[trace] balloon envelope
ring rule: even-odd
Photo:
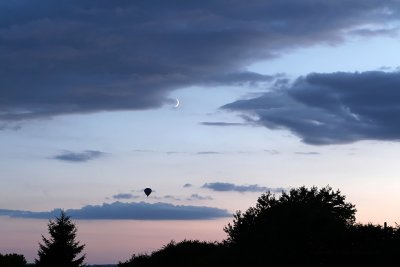
[[[146,195],[147,196],[149,196],[151,194],[152,190],[151,188],[146,188],[145,187],[144,192]]]

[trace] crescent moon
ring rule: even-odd
[[[178,108],[180,104],[179,98],[178,100],[176,97],[176,103],[174,107],[174,108]]]

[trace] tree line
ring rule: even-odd
[[[119,263],[118,267],[187,266],[276,266],[284,267],[295,266],[387,266],[400,266],[400,226],[393,227],[385,225],[364,224],[356,223],[355,215],[356,210],[354,205],[345,201],[345,197],[339,190],[335,191],[328,186],[320,189],[316,187],[307,188],[303,187],[291,189],[288,193],[284,192],[278,197],[270,192],[261,195],[258,199],[256,205],[243,212],[236,212],[233,222],[224,228],[227,237],[223,242],[215,243],[186,240],[178,243],[173,242],[150,254],[133,255],[129,260]]]
[[[177,243],[172,241],[161,248],[149,254],[133,254],[129,260],[119,262],[118,267],[186,266],[194,267],[201,266],[278,266],[282,267],[301,266],[400,266],[400,226],[365,224],[356,223],[355,214],[356,210],[354,205],[345,201],[345,197],[339,190],[335,191],[329,186],[320,189],[316,187],[307,188],[301,187],[292,189],[277,196],[269,192],[264,193],[259,197],[255,206],[248,209],[244,212],[239,211],[234,214],[233,222],[228,224],[224,229],[227,235],[226,239],[221,242],[205,242],[197,240],[185,240]],[[85,265],[84,245],[76,241],[76,227],[65,213],[61,212],[60,217],[50,221],[48,226],[50,238],[42,237],[43,241],[40,246],[35,265],[40,266],[80,267]],[[5,257],[19,259],[21,265],[4,263],[4,255],[0,257],[0,267],[25,266],[26,261],[21,262],[20,255],[12,254]]]

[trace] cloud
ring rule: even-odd
[[[172,200],[181,201],[181,198],[177,197],[173,195],[165,195],[163,196],[159,199],[163,199]]]
[[[17,131],[21,129],[23,127],[19,124],[7,123],[1,123],[0,126],[0,130],[10,130]]]
[[[221,108],[253,115],[253,123],[272,129],[287,129],[301,138],[303,142],[314,145],[341,144],[350,143],[362,140],[379,140],[398,141],[400,137],[400,127],[397,119],[400,115],[400,109],[398,103],[400,96],[400,72],[368,71],[370,72],[358,72],[350,73],[346,72],[326,73],[314,73],[299,78],[290,86],[276,90],[272,90],[257,98],[241,100],[226,105]]]
[[[394,37],[395,33],[399,32],[398,31],[398,27],[394,27],[396,28],[388,28],[374,29],[364,28],[351,31],[352,34],[359,35],[364,37],[377,36],[377,35],[381,36],[385,36]]]
[[[66,151],[59,155],[52,157],[54,159],[70,162],[84,162],[102,157],[107,153],[105,153],[100,151],[90,150],[85,150],[87,151],[79,152],[74,152]]]
[[[246,71],[242,71],[244,72],[229,73],[218,76],[212,77],[212,76],[208,79],[206,79],[202,82],[208,85],[245,85],[256,86],[260,83],[267,82],[271,82],[276,79],[281,77],[281,74],[271,75],[264,75],[257,73]]]
[[[112,198],[117,199],[134,199],[140,197],[129,193],[120,193],[112,196],[114,197]]]
[[[198,194],[193,194],[189,196],[189,197],[169,195],[159,196],[153,196],[152,199],[160,200],[177,201],[194,201],[201,200],[199,201],[206,200],[212,200],[214,199],[210,196],[202,196]]]
[[[213,151],[202,151],[195,153],[198,155],[215,155],[222,154],[221,152]]]
[[[295,152],[295,154],[300,155],[320,155],[320,153],[318,152]]]
[[[212,183],[206,183],[201,187],[203,188],[210,189],[214,191],[224,192],[226,191],[247,192],[264,192],[268,191],[280,193],[286,189],[280,188],[270,188],[262,186],[256,185],[258,184],[248,185],[236,185],[232,183],[216,182]]]
[[[185,188],[189,188],[194,186],[190,183],[187,183],[182,186]]]
[[[172,151],[169,151],[165,152],[165,154],[170,155],[182,154],[186,154],[186,152]]]
[[[202,196],[198,194],[193,194],[188,198],[186,199],[190,201],[197,200],[212,200],[214,199],[210,196]]]
[[[172,91],[190,86],[243,85],[271,82],[275,77],[246,71],[246,67],[255,62],[273,58],[294,49],[320,44],[335,44],[352,35],[390,34],[398,29],[385,26],[395,24],[399,19],[399,6],[397,0],[341,0],[333,1],[307,0],[234,1],[222,0],[190,1],[117,1],[95,0],[78,1],[62,0],[42,0],[40,6],[34,1],[8,1],[1,4],[0,15],[0,61],[4,67],[0,68],[0,121],[14,121],[49,117],[65,114],[78,114],[104,111],[153,109],[176,101],[168,97]]]
[[[152,204],[143,202],[133,202],[129,203],[116,202],[109,204],[105,203],[101,205],[89,205],[85,206],[80,209],[69,209],[65,212],[74,219],[97,220],[106,220],[110,219],[119,220],[200,220],[205,220],[225,217],[229,217],[232,215],[225,210],[211,207],[201,206],[196,206],[174,205],[166,203],[156,203]],[[56,209],[46,212],[38,212],[0,209],[0,216],[5,216],[23,218],[29,218],[48,219],[59,215],[60,209]]]

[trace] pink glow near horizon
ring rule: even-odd
[[[204,241],[221,241],[227,236],[223,231],[223,227],[229,223],[229,218],[224,219],[199,221],[118,221],[114,220],[94,221],[74,220],[75,223],[78,228],[77,238],[81,243],[86,244],[85,252],[87,256],[86,261],[90,264],[97,264],[116,263],[129,259],[132,254],[148,253],[158,249],[172,240],[179,241],[186,239],[196,239]],[[48,220],[28,219],[23,219],[0,217],[0,253],[14,253],[23,254],[26,258],[28,262],[33,262],[37,254],[38,246],[38,242],[41,241],[41,235],[48,236],[47,227]]]

